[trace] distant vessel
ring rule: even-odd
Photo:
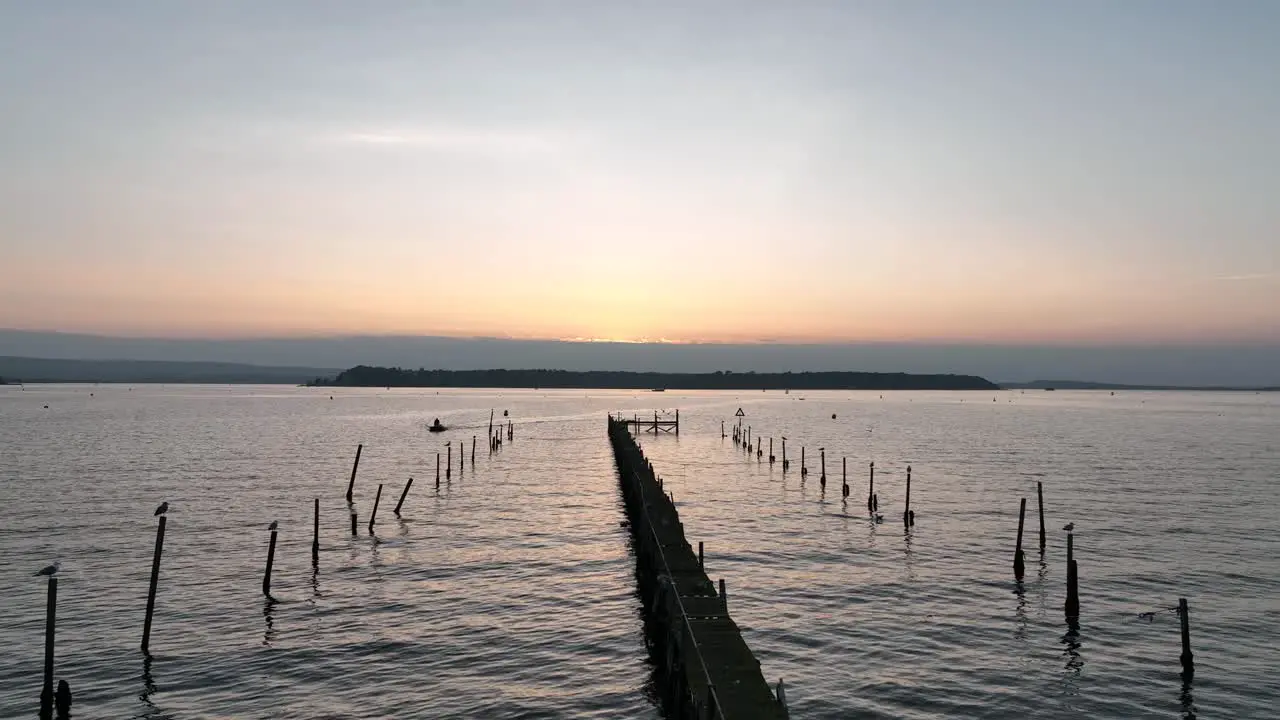
[[[446,431],[447,427],[441,424],[439,418],[436,418],[432,424],[427,428],[431,432],[441,432]]]
[[[665,392],[665,388],[654,388],[650,390],[652,391],[650,392]]]
[[[1052,387],[1046,387],[1045,390],[1047,392],[1051,392],[1056,390],[1056,388]]]

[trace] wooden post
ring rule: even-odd
[[[806,447],[802,446],[801,461],[801,476],[807,475],[807,469],[805,463],[805,448]]]
[[[313,564],[318,563],[319,541],[319,498],[315,498],[313,509],[313,542],[312,546]]]
[[[45,640],[44,675],[41,697],[41,717],[48,717],[53,713],[54,687],[53,680],[57,590],[57,578],[50,576],[48,580]]]
[[[440,455],[437,451],[436,456],[436,485],[438,489],[440,480]]]
[[[1067,536],[1067,560],[1069,564],[1074,559],[1073,550],[1073,533],[1069,532]]]
[[[773,448],[773,439],[771,436],[769,439],[769,461],[771,465],[775,462],[775,458]]]
[[[786,439],[785,436],[782,440],[782,464],[784,473],[789,467],[789,462],[787,458],[786,451]]]
[[[911,524],[910,519],[910,502],[911,474],[912,472],[910,464],[907,468],[905,502],[903,516],[904,526],[908,526]]]
[[[719,593],[723,609],[727,614],[727,596],[725,582],[722,577],[719,581]]]
[[[149,640],[151,632],[155,600],[167,519],[163,514],[159,519],[154,549],[153,560],[144,624],[141,648],[144,654],[149,654]]]
[[[493,434],[493,429],[494,411],[495,410],[491,409],[491,413],[489,421],[489,436],[492,440]]]
[[[1022,498],[1020,504],[1019,520],[1018,527],[1014,565],[1015,578],[1020,581],[1023,577],[1024,573],[1024,561],[1022,548],[1022,544],[1024,525],[1026,499]]]
[[[447,451],[446,479],[451,478],[452,460],[452,448],[451,443],[446,443]]]
[[[460,475],[464,472],[465,468],[465,446],[460,443],[459,450],[459,467]]]
[[[724,420],[722,420],[721,423],[721,436],[723,440],[726,437]]]
[[[1037,484],[1038,508],[1039,512],[1039,548],[1042,555],[1044,554],[1046,547],[1046,531],[1044,513],[1042,482],[1038,481]]]
[[[477,435],[473,435],[471,450],[471,460],[474,468],[475,460],[476,436]]]
[[[266,567],[262,587],[263,594],[270,597],[270,593],[271,577],[277,540],[277,530],[271,531]]]
[[[370,534],[372,534],[376,519],[376,515],[380,500],[383,484],[379,483],[375,497],[375,500],[368,525],[368,530]]]
[[[868,510],[874,510],[873,504],[874,492],[874,484],[875,466],[874,461],[871,461],[869,468],[869,480],[868,503]]]
[[[1182,650],[1180,658],[1185,675],[1189,676],[1194,673],[1194,659],[1190,644],[1189,625],[1189,610],[1187,598],[1179,598],[1179,609],[1181,632]]]
[[[357,532],[358,519],[357,514],[354,508],[351,509],[350,517],[351,533],[352,537],[356,537],[358,533]]]
[[[405,486],[394,510],[395,515],[399,516],[401,508],[413,483],[413,478],[410,476]]]
[[[350,477],[348,489],[346,495],[347,502],[352,502],[353,498],[353,490],[359,463],[362,451],[362,444],[358,444],[358,447]]]
[[[1078,621],[1079,613],[1078,580],[1077,562],[1073,559],[1068,561],[1067,570],[1067,597],[1065,605],[1065,613],[1069,621]]]
[[[703,541],[699,541],[698,550],[699,569],[704,569],[704,545]]]
[[[658,413],[655,409],[654,416],[654,420],[653,431],[656,437],[659,431],[658,420]]]
[[[820,448],[820,484],[825,487],[826,478],[825,471],[825,448]]]
[[[678,436],[680,428],[679,415],[679,410],[678,407],[675,411],[675,435]]]

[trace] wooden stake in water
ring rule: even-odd
[[[315,498],[313,508],[313,541],[312,545],[313,565],[318,564],[319,540],[319,498]]]
[[[802,446],[801,461],[801,468],[800,472],[802,477],[807,475],[808,473],[807,467],[805,463],[805,448],[806,447]]]
[[[1180,658],[1184,673],[1188,677],[1194,673],[1194,657],[1190,646],[1189,623],[1189,610],[1187,598],[1180,598],[1178,609],[1180,619],[1182,650]]]
[[[1067,574],[1067,596],[1064,608],[1066,617],[1070,621],[1076,621],[1079,616],[1078,575],[1077,565],[1074,559],[1073,546],[1073,534],[1069,533],[1067,537],[1068,549]]]
[[[905,502],[903,516],[904,526],[909,526],[912,524],[911,520],[912,516],[910,510],[910,501],[911,479],[912,470],[909,464],[907,468]]]
[[[273,567],[274,558],[274,554],[277,542],[277,530],[271,530],[267,560],[262,587],[263,594],[270,597],[271,576]]]
[[[699,541],[698,549],[698,553],[699,569],[704,569],[704,545],[703,541]]]
[[[359,463],[362,451],[362,444],[358,444],[358,447],[350,477],[348,489],[346,495],[347,502],[352,502],[353,498],[353,490]]]
[[[149,640],[151,632],[156,594],[167,518],[162,514],[159,519],[154,549],[152,569],[151,573],[141,646],[141,650],[145,653],[149,653]]]
[[[727,614],[727,596],[725,582],[722,577],[719,581],[719,593],[723,609]]]
[[[1043,498],[1042,482],[1038,481],[1037,484],[1038,508],[1039,512],[1039,548],[1042,555],[1044,554],[1046,547],[1046,533]]]
[[[356,512],[354,508],[351,508],[350,517],[351,535],[353,537],[357,536],[358,517]]]
[[[368,525],[368,530],[370,534],[372,534],[376,519],[376,515],[380,500],[381,493],[384,485],[380,483],[375,496],[375,500]]]
[[[471,461],[474,467],[475,462],[475,458],[476,440],[477,436],[473,435],[472,443],[471,448]]]
[[[43,688],[41,694],[41,714],[46,717],[52,713],[54,696],[54,686],[53,681],[57,591],[57,578],[50,576],[48,580],[46,620],[44,668]]]
[[[401,508],[413,483],[413,478],[410,476],[405,486],[393,512],[396,516],[400,516]]]
[[[771,436],[769,439],[769,460],[770,464],[774,464],[775,458],[773,448],[773,439]]]
[[[493,429],[494,411],[495,410],[491,409],[491,413],[489,421],[489,435],[492,439],[493,433]]]
[[[869,480],[868,503],[868,510],[874,510],[874,484],[875,466],[874,461],[871,460],[869,468]]]
[[[820,448],[820,485],[825,488],[826,479],[825,468],[825,448]]]
[[[441,467],[440,462],[440,455],[437,451],[436,456],[436,485],[438,489],[440,480],[440,471]]]
[[[1024,561],[1022,547],[1025,513],[1026,500],[1025,497],[1021,499],[1014,565],[1015,578],[1020,581],[1023,577],[1024,573]]]
[[[447,453],[446,478],[451,478],[452,460],[452,448],[451,443],[446,443]]]

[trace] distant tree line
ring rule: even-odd
[[[385,387],[464,387],[632,389],[721,390],[996,390],[998,386],[980,377],[968,375],[854,372],[738,373],[723,371],[711,373],[674,373],[607,371],[574,371],[539,369],[445,370],[409,369],[360,365],[343,371],[333,378],[318,378],[307,385],[314,386]]]

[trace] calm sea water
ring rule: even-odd
[[[0,717],[34,717],[41,680],[45,584],[31,573],[61,559],[57,673],[74,687],[76,718],[655,718],[633,569],[604,421],[605,412],[681,408],[682,434],[641,440],[679,504],[690,541],[706,541],[708,573],[727,582],[730,608],[771,681],[783,677],[796,718],[895,717],[1276,717],[1280,599],[1280,397],[1254,394],[1033,392],[963,393],[653,393],[306,389],[283,387],[36,386],[0,389],[0,673]],[[171,503],[150,661],[138,651],[155,529],[152,509],[164,499]],[[787,436],[792,471],[747,457],[719,432],[740,406],[758,438]],[[1066,522],[1075,522],[1082,610],[1078,633],[1063,620]],[[435,458],[447,442],[469,444],[478,433],[477,462],[435,488]],[[1189,598],[1197,673],[1189,687],[1180,680],[1178,618],[1165,608]],[[1011,567],[1019,497],[1028,497],[1027,578],[1016,585]],[[491,456],[484,441],[490,407],[511,412],[516,439]],[[360,536],[351,538],[344,494],[356,443],[365,444],[356,489]],[[270,520],[281,526],[271,603],[260,594]],[[1044,482],[1050,542],[1042,561],[1036,549],[1035,481]],[[875,460],[883,525],[865,512],[867,463]],[[911,463],[916,527],[905,533],[900,518],[906,464]],[[313,497],[322,498],[319,569],[310,564]],[[365,528],[378,482],[386,484],[373,536]],[[400,521],[390,512],[409,476],[416,478]],[[848,457],[851,497],[841,500],[841,457]],[[820,489],[818,447],[826,447],[827,489]],[[438,415],[453,429],[433,436],[424,427]],[[800,480],[799,446],[813,472]]]

